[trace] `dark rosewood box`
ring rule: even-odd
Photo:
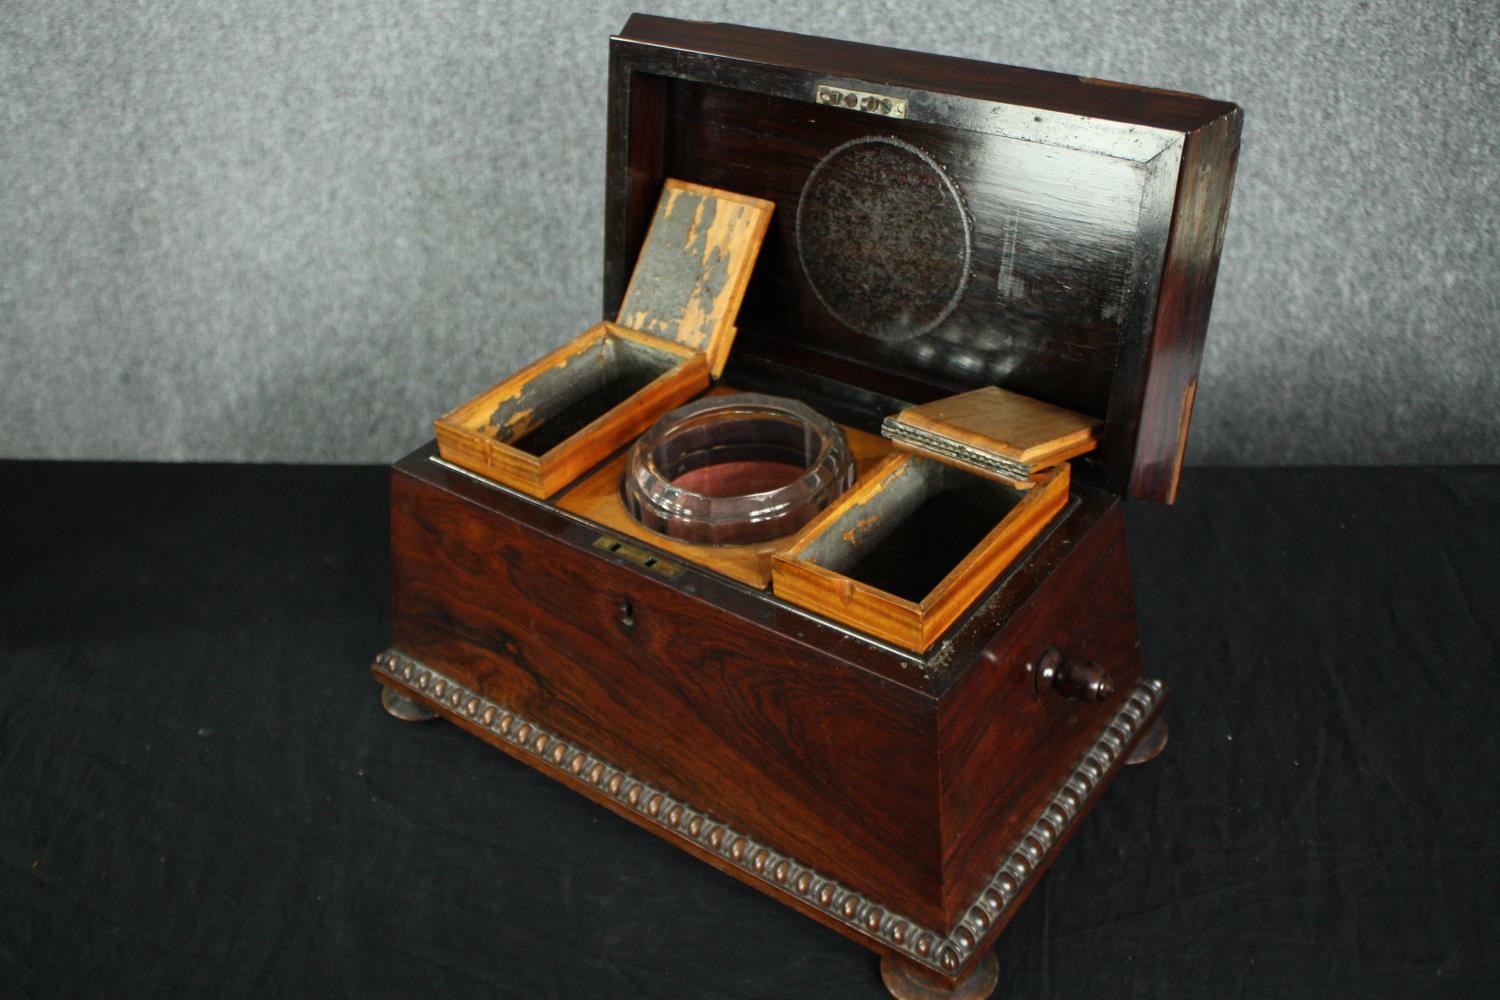
[[[603,317],[616,317],[664,183],[670,178],[774,203],[720,384],[798,399],[851,428],[877,435],[886,416],[954,394],[994,385],[1100,420],[1096,450],[1073,460],[1064,504],[1038,536],[921,653],[834,620],[569,509],[568,492],[537,498],[440,459],[432,444],[397,462],[392,471],[393,644],[373,665],[390,707],[413,715],[429,708],[655,834],[877,952],[894,995],[986,995],[995,978],[989,947],[1122,765],[1161,750],[1166,687],[1143,674],[1123,524],[1126,497],[1172,503],[1177,487],[1239,144],[1241,112],[1231,104],[1176,93],[777,32],[635,15],[611,42]]]

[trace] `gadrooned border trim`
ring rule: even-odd
[[[882,946],[941,974],[952,975],[971,957],[991,926],[1006,914],[1072,823],[1096,796],[1166,692],[1163,682],[1144,680],[1131,693],[973,903],[966,915],[947,933],[932,930],[878,904],[652,786],[514,712],[392,648],[376,656],[373,667],[439,705],[502,738],[547,770],[591,787],[675,836],[685,838],[777,891],[787,893]]]

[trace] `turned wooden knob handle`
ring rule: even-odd
[[[1049,648],[1039,657],[1034,675],[1034,682],[1039,693],[1050,688],[1066,698],[1088,702],[1102,702],[1114,694],[1114,685],[1106,670],[1093,662],[1077,658],[1066,657],[1055,649]]]

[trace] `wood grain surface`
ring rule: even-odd
[[[648,571],[603,558],[594,549],[574,547],[398,472],[393,475],[392,515],[394,640],[396,647],[626,767],[631,772],[692,802],[919,919],[939,921],[940,865],[934,700],[874,679],[843,660],[673,586]]]
[[[1173,224],[1137,408],[1140,415],[1134,461],[1130,465],[1129,495],[1170,503],[1175,502],[1197,389],[1198,377],[1238,160],[1242,123],[1242,112],[1236,108],[1187,135],[1184,151]]]
[[[1035,695],[1027,666],[1047,643],[1105,666],[1122,688],[1140,674],[1117,500],[1089,491],[1022,564],[982,596],[940,654],[892,662],[887,652],[787,611],[764,593],[721,585],[691,569],[670,579],[593,547],[594,532],[539,503],[463,478],[425,460],[421,451],[392,472],[393,628],[395,647],[630,771],[873,899],[931,927],[951,928],[1009,846],[1002,843],[1050,788],[1085,729],[1111,707]]]
[[[1143,676],[1122,506],[1114,506],[1051,574],[1038,595],[1006,623],[976,664],[943,700],[940,710],[942,809],[945,838],[945,908],[950,912],[964,905],[989,876],[995,852],[1022,835],[1025,815],[1037,808],[1056,776],[1082,753],[1119,701]],[[1036,686],[1031,669],[1047,648],[1098,664],[1107,671],[1117,693],[1100,703],[1086,704]]]

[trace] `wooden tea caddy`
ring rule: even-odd
[[[775,206],[737,316],[738,333],[721,384],[801,399],[845,425],[867,460],[892,461],[877,433],[886,417],[953,395],[993,385],[1099,419],[1096,450],[1073,459],[1061,509],[936,633],[899,641],[814,611],[758,584],[756,552],[714,570],[681,547],[600,517],[631,431],[554,484],[510,488],[425,446],[392,467],[393,644],[372,666],[393,715],[442,716],[653,833],[880,954],[884,980],[894,996],[987,996],[997,977],[990,946],[1122,765],[1153,757],[1165,745],[1164,685],[1143,675],[1123,523],[1125,497],[1171,503],[1176,493],[1238,149],[1241,114],[1235,106],[1194,96],[771,31],[637,15],[611,40],[604,313],[616,317],[668,178],[737,193]],[[940,550],[950,523],[918,525]]]

